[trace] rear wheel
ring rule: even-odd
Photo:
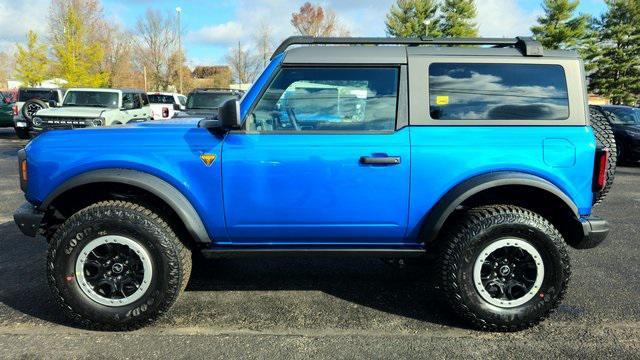
[[[562,237],[552,225],[539,215],[518,206],[497,205],[471,209],[444,239],[439,269],[442,282],[442,287],[454,312],[480,329],[495,331],[514,331],[531,327],[548,316],[559,304],[565,293],[570,276],[570,265],[567,251]]]
[[[136,204],[120,201],[106,201],[88,207],[71,216],[55,233],[49,247],[48,258],[48,280],[57,300],[70,317],[88,327],[103,329],[131,329],[143,326],[168,311],[186,286],[191,270],[190,252],[178,239],[167,223],[152,211]]]

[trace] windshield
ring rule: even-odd
[[[237,99],[236,95],[232,93],[213,93],[197,92],[189,95],[187,102],[187,109],[215,109],[219,108],[222,104],[231,99]]]
[[[150,103],[155,104],[174,104],[174,99],[172,95],[153,94],[149,94],[151,95],[148,95],[149,101]]]
[[[75,106],[90,107],[113,108],[118,108],[118,93],[116,92],[83,91],[69,91],[64,100],[63,106]]]
[[[612,107],[605,107],[604,109],[610,112],[616,116],[611,117],[611,121],[616,124],[630,124],[628,125],[636,124],[640,124],[640,109],[636,108]]]

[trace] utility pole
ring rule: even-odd
[[[182,95],[183,91],[182,65],[183,61],[182,57],[181,36],[181,13],[182,9],[179,7],[176,8],[177,16],[177,20],[178,42],[178,66],[179,82],[179,86],[180,92]]]
[[[148,92],[147,79],[147,75],[146,66],[143,66],[144,85],[145,92]]]

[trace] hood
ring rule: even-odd
[[[104,111],[112,110],[114,109],[91,107],[56,107],[54,108],[48,108],[38,111],[37,116],[65,117],[95,118],[100,116]]]

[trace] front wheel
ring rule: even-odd
[[[173,231],[163,219],[149,209],[137,204],[121,201],[105,201],[90,206],[69,217],[55,233],[49,247],[47,268],[49,284],[56,298],[70,317],[87,327],[116,330],[137,328],[147,324],[169,310],[187,284],[191,269],[190,251],[180,242]]]
[[[570,277],[570,265],[567,250],[561,235],[548,221],[537,214],[517,206],[496,205],[471,209],[443,240],[440,269],[442,287],[453,310],[475,326],[483,330],[500,331],[515,331],[531,327],[548,316],[559,304],[564,296]]]

